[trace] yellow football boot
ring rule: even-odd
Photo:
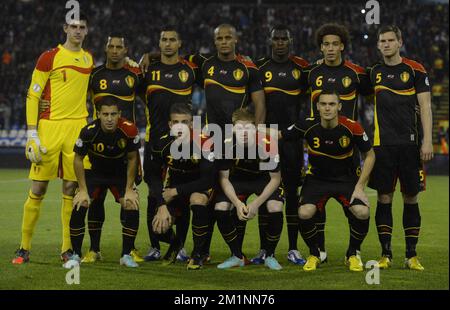
[[[313,271],[317,269],[317,268],[320,264],[320,258],[316,256],[312,255],[310,255],[307,259],[306,263],[304,264],[303,269],[305,271]]]
[[[94,262],[102,260],[102,258],[100,252],[91,251],[90,250],[86,256],[81,260],[81,263],[94,263]]]
[[[130,255],[136,263],[144,262],[144,259],[141,257],[136,249],[133,249],[130,253]]]
[[[199,256],[191,258],[190,257],[187,267],[188,270],[197,270],[201,268],[202,266],[202,258]]]
[[[406,267],[412,270],[423,271],[424,269],[424,268],[420,263],[417,257],[418,256],[415,256],[405,260],[405,263]]]
[[[363,264],[360,256],[358,255],[353,255],[346,259],[346,265],[348,266],[350,271],[354,271],[359,272],[363,271]]]
[[[392,265],[392,259],[390,257],[386,256],[382,256],[382,257],[378,262],[378,268],[383,269],[387,269],[391,267]]]

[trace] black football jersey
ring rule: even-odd
[[[358,97],[359,94],[366,96],[373,93],[366,71],[363,68],[348,61],[344,61],[338,66],[329,66],[324,63],[312,65],[305,69],[306,82],[310,89],[310,117],[318,116],[318,112],[316,106],[317,100],[320,94],[323,89],[335,89],[340,95],[340,99],[342,106],[341,115],[345,116],[356,121],[358,117],[357,107]]]
[[[180,57],[178,62],[172,65],[164,64],[160,61],[151,63],[146,74],[143,85],[145,95],[147,120],[146,137],[147,142],[155,142],[168,132],[169,128],[168,124],[170,116],[169,114],[172,104],[179,102],[190,102],[192,96],[193,86],[198,77],[197,69],[196,65]]]
[[[258,65],[260,78],[262,82],[265,94],[266,110],[266,124],[277,124],[282,129],[296,122],[300,112],[301,104],[301,95],[305,93],[306,89],[305,83],[302,83],[304,74],[303,69],[308,66],[308,62],[301,58],[293,55],[285,62],[281,63],[274,61],[271,57],[262,58],[256,62],[257,67]]]
[[[430,92],[430,87],[427,73],[424,67],[419,63],[402,57],[402,62],[394,66],[389,66],[383,63],[379,63],[369,68],[370,81],[375,90],[374,127],[374,146],[385,145],[391,145],[420,144],[419,137],[420,128],[418,116],[416,112],[416,106],[418,105],[417,94],[424,92]]]
[[[250,94],[256,91],[263,89],[256,65],[252,62],[239,55],[232,61],[221,61],[216,54],[208,58],[199,54],[189,57],[199,66],[202,77],[203,85],[205,92],[207,113],[206,117],[207,122],[218,124],[222,129],[227,124],[231,124],[233,111],[248,105]]]
[[[176,188],[179,195],[189,195],[195,192],[203,192],[213,187],[213,181],[215,176],[214,155],[212,141],[200,134],[191,133],[191,138],[188,145],[177,144],[174,137],[167,134],[160,138],[157,144],[154,144],[151,151],[152,155],[150,174],[150,191],[154,194],[158,205],[163,204],[162,192],[163,188]],[[180,156],[183,151],[183,147],[188,148],[189,156]]]
[[[88,124],[82,129],[74,147],[74,152],[82,156],[88,155],[92,167],[91,168],[92,172],[100,176],[126,178],[127,168],[127,155],[129,152],[138,151],[140,147],[140,140],[137,127],[130,121],[120,118],[117,129],[111,133],[104,132],[101,127],[100,120],[98,119]]]
[[[362,153],[368,152],[372,147],[367,135],[361,125],[357,122],[340,115],[338,124],[335,128],[329,129],[321,126],[320,119],[310,118],[303,120],[291,127],[288,131],[295,131],[298,135],[306,140],[308,153],[308,169],[306,174],[315,177],[327,180],[336,181],[353,181],[357,180],[355,163],[353,159],[353,154],[356,146]],[[288,136],[287,133],[282,136]]]
[[[217,161],[218,170],[230,170],[230,177],[244,181],[247,180],[251,181],[262,178],[269,178],[269,172],[276,172],[280,170],[278,149],[276,142],[267,135],[256,134],[256,144],[254,150],[250,151],[247,147],[239,145],[230,139],[230,141],[225,141],[224,143],[225,151],[224,149],[225,159]]]
[[[106,64],[104,64],[94,69],[90,77],[89,88],[92,100],[95,103],[103,97],[106,96],[112,96],[118,99],[119,104],[119,108],[121,111],[121,117],[122,117],[136,123],[136,106],[135,99],[138,88],[143,76],[139,68],[134,68],[127,65],[120,69],[115,70],[106,68]],[[93,118],[96,119],[95,104]]]

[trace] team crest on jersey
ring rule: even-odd
[[[405,84],[408,81],[410,76],[408,72],[404,71],[404,72],[400,74],[401,81],[402,80]]]
[[[350,138],[344,135],[345,136],[343,136],[339,139],[339,143],[342,148],[347,148],[350,143]]]
[[[244,73],[241,69],[237,69],[233,71],[233,76],[237,81],[241,80],[244,74]]]
[[[123,138],[122,138],[118,140],[117,144],[119,148],[123,149],[125,148],[127,143],[125,139]]]
[[[352,81],[350,77],[346,76],[342,79],[342,83],[345,88],[347,88],[351,85]]]
[[[294,69],[293,71],[292,69],[292,75],[294,78],[294,79],[298,80],[300,77],[300,71],[298,69]]]
[[[133,88],[135,81],[133,77],[129,75],[125,78],[125,80],[127,85],[131,88]]]
[[[189,77],[189,73],[187,71],[183,70],[179,72],[178,75],[180,80],[184,83],[188,80]]]

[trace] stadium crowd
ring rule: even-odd
[[[311,62],[321,57],[314,39],[314,32],[322,23],[334,21],[346,25],[352,37],[346,57],[363,66],[376,62],[379,56],[376,50],[376,26],[366,24],[362,3],[344,3],[337,1],[305,1],[301,3],[264,1],[239,2],[233,1],[137,1],[110,0],[106,1],[80,1],[81,8],[89,17],[89,34],[84,46],[93,53],[97,65],[104,62],[104,44],[109,31],[120,29],[129,39],[130,57],[138,61],[143,52],[157,50],[160,26],[170,24],[177,25],[183,40],[182,54],[213,51],[212,31],[220,22],[229,22],[237,27],[240,40],[238,52],[254,58],[269,54],[267,37],[270,27],[279,22],[287,24],[294,34],[294,52]],[[0,129],[25,129],[25,99],[30,77],[38,56],[43,50],[52,48],[63,40],[61,15],[66,9],[61,1],[8,0],[0,2],[0,8],[3,13],[0,22],[0,59]],[[396,1],[381,4],[381,24],[397,24],[402,29],[405,42],[403,54],[422,63],[430,73],[433,85],[439,85],[448,74],[448,4],[419,3],[415,1]],[[201,109],[202,94],[198,90],[193,97],[194,105]],[[141,127],[145,122],[143,108],[139,110],[138,123]]]

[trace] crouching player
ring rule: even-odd
[[[252,219],[258,212],[260,206],[266,204],[269,214],[266,234],[267,240],[265,265],[270,269],[277,270],[283,269],[273,255],[281,235],[283,223],[283,216],[282,209],[284,201],[282,190],[280,186],[281,176],[279,168],[279,157],[276,143],[270,140],[270,136],[257,132],[255,126],[255,118],[253,114],[242,108],[234,112],[232,116],[235,144],[226,146],[232,142],[225,142],[225,151],[226,159],[218,161],[219,173],[219,180],[222,190],[218,193],[215,206],[215,213],[219,229],[224,239],[232,252],[232,256],[217,266],[220,270],[232,267],[245,265],[245,258],[242,252],[243,239],[245,232],[245,221]],[[230,211],[235,206],[240,223],[235,222]],[[256,198],[251,202],[246,204],[247,197],[256,193]],[[237,229],[237,225],[243,227],[244,229]]]
[[[316,270],[320,263],[319,243],[316,225],[312,217],[318,212],[323,212],[325,205],[329,198],[334,198],[342,205],[350,226],[350,239],[345,261],[351,271],[363,271],[363,266],[359,252],[362,243],[367,234],[369,226],[369,202],[364,190],[375,161],[375,155],[368,137],[359,123],[339,115],[342,105],[339,100],[339,94],[332,90],[323,90],[318,98],[317,107],[320,117],[319,119],[308,119],[283,131],[281,136],[287,139],[292,138],[297,135],[303,137],[308,143],[309,167],[300,197],[300,207],[298,211],[300,222],[300,232],[305,242],[308,246],[311,254],[303,268],[306,271]],[[366,159],[358,180],[356,175],[352,158],[355,144]]]
[[[74,208],[72,212],[70,224],[70,232],[73,254],[68,262],[62,265],[66,268],[70,268],[75,264],[79,263],[82,254],[81,250],[85,229],[85,217],[91,201],[95,199],[97,195],[109,189],[124,210],[121,218],[123,243],[120,264],[129,267],[139,267],[130,254],[132,250],[138,229],[139,221],[139,198],[137,192],[133,188],[137,166],[138,151],[140,144],[138,130],[134,124],[120,117],[120,111],[115,97],[107,96],[96,103],[96,108],[98,112],[98,118],[83,128],[74,147],[75,156],[74,167],[79,186],[78,191],[74,198]],[[92,165],[91,169],[83,169],[83,159],[87,154]]]
[[[152,223],[153,229],[161,241],[169,243],[170,247],[164,257],[167,265],[175,262],[179,251],[182,247],[182,241],[172,229],[172,224],[185,220],[181,217],[189,218],[189,213],[192,209],[192,218],[193,248],[187,269],[192,270],[200,269],[208,254],[209,249],[208,238],[210,227],[209,213],[207,208],[212,192],[213,179],[215,174],[214,165],[214,155],[211,141],[202,136],[200,132],[196,133],[192,129],[192,109],[188,103],[175,103],[171,106],[169,125],[171,133],[161,137],[152,150],[152,160],[150,172],[150,189],[157,201],[157,210]]]

